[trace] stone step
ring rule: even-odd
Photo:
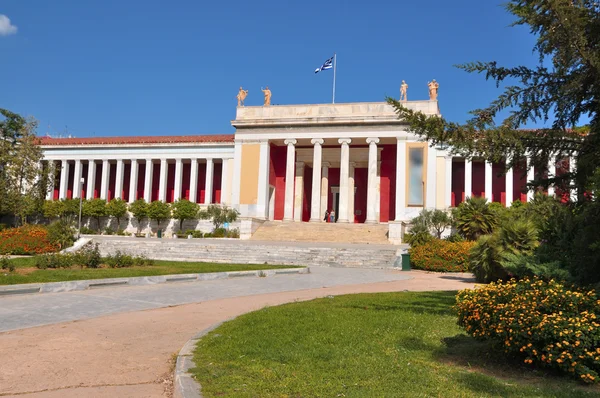
[[[363,224],[323,223],[288,222],[269,221],[262,224],[252,236],[251,240],[272,241],[291,241],[314,242],[365,243],[376,244],[389,244],[387,235],[388,231],[388,225],[384,224]]]
[[[123,237],[119,238],[97,236],[92,239],[98,243],[102,255],[111,254],[118,250],[133,255],[143,255],[156,259],[190,261],[202,261],[222,263],[266,264],[347,267],[386,268],[394,266],[397,255],[397,248],[393,246],[353,247],[322,247],[286,246],[280,244],[256,243],[251,244],[241,241],[219,243],[201,239],[144,239]]]

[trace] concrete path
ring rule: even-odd
[[[7,332],[0,333],[0,396],[55,397],[155,397],[171,396],[172,358],[189,338],[199,331],[224,320],[266,306],[336,294],[414,290],[455,290],[473,286],[473,280],[464,275],[356,269],[315,268],[311,275],[289,275],[264,278],[228,280],[170,285],[145,286],[137,288],[108,288],[90,291],[0,298],[0,327]]]

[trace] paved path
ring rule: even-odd
[[[315,268],[311,275],[288,275],[269,278],[240,279],[127,288],[106,288],[88,291],[0,298],[0,327],[4,330],[12,330],[0,334],[0,396],[61,397],[161,397],[170,395],[171,359],[189,338],[199,331],[229,318],[270,305],[314,298],[332,294],[413,290],[454,290],[473,286],[472,280],[459,275],[356,269]]]

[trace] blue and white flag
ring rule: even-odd
[[[315,73],[317,73],[324,70],[332,69],[333,67],[333,63],[334,57],[329,58],[331,59],[326,60],[323,64],[323,65],[316,69],[315,68]]]

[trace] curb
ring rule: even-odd
[[[176,360],[176,364],[173,375],[173,381],[174,389],[173,398],[203,398],[201,391],[201,385],[188,371],[195,366],[193,359],[193,352],[197,343],[200,339],[226,322],[236,318],[233,317],[213,325],[203,330],[195,335],[189,340],[185,344],[179,352]]]
[[[276,275],[295,274],[306,274],[310,273],[310,267],[303,268],[287,268],[263,270],[219,272],[210,273],[180,274],[140,277],[116,278],[111,278],[88,280],[81,280],[60,282],[21,284],[0,286],[0,297],[12,295],[40,293],[55,293],[85,290],[95,288],[122,286],[135,286],[152,285],[166,283],[203,281],[244,277],[271,277]]]

